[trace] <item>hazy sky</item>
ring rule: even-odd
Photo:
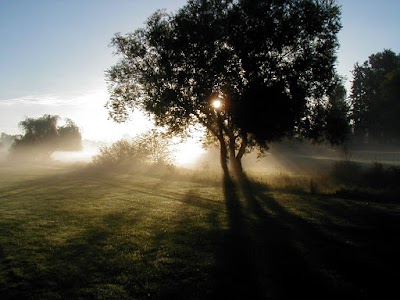
[[[133,0],[0,0],[0,131],[14,134],[18,132],[18,124],[25,116],[37,117],[47,113],[71,118],[83,128],[84,137],[91,139],[117,139],[128,133],[133,134],[147,129],[150,125],[142,115],[136,116],[131,123],[121,126],[107,120],[107,112],[103,107],[108,98],[104,78],[104,71],[114,63],[113,49],[109,47],[110,40],[116,32],[126,33],[142,26],[147,17],[157,9],[164,8],[172,12],[185,4],[187,0],[149,0],[145,1]],[[340,45],[338,68],[339,73],[351,80],[350,71],[355,63],[365,61],[370,54],[387,49],[400,53],[400,36],[398,32],[400,25],[400,0],[341,0],[343,28],[339,36]]]

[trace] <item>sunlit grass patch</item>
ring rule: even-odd
[[[399,209],[395,202],[361,201],[322,190],[320,180],[318,192],[312,193],[310,189],[310,175],[270,174],[250,180],[249,184],[225,185],[225,181],[209,185],[196,178],[177,173],[166,176],[159,174],[103,172],[88,168],[61,169],[57,171],[41,168],[34,170],[31,180],[26,179],[25,169],[18,180],[18,168],[13,171],[14,181],[0,187],[0,297],[5,298],[62,299],[156,299],[165,298],[206,299],[223,295],[256,295],[260,290],[278,298],[286,293],[286,284],[307,290],[310,284],[322,277],[328,283],[315,290],[322,291],[329,290],[344,295],[348,293],[357,296],[359,288],[371,285],[364,269],[378,270],[389,266],[387,259],[381,257],[382,251],[387,251],[389,260],[393,260],[392,248],[399,249],[398,243],[382,238],[381,229],[397,234]],[[347,287],[337,287],[333,282],[342,282]],[[360,267],[360,271],[352,271],[353,263]]]
[[[0,281],[5,288],[0,290],[0,294],[18,297],[29,297],[33,290],[38,300],[43,297],[58,298],[86,298],[109,297],[116,299],[151,296],[156,298],[158,293],[175,293],[180,289],[188,289],[187,293],[191,294],[195,287],[204,285],[207,280],[204,272],[210,273],[215,260],[213,246],[218,230],[225,227],[220,193],[207,191],[207,196],[212,197],[213,202],[204,197],[205,189],[195,183],[172,183],[173,188],[161,184],[161,179],[108,174],[82,173],[78,171],[70,174],[60,173],[61,181],[50,171],[47,178],[40,176],[28,183],[16,183],[15,189],[6,189],[0,201],[0,236],[1,256]]]

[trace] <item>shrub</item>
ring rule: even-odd
[[[100,147],[100,152],[92,158],[92,162],[96,167],[126,169],[139,168],[147,165],[151,165],[159,167],[164,166],[171,166],[172,160],[170,143],[161,133],[154,130],[152,130],[144,134],[138,136],[131,140],[123,139],[116,142],[109,146]]]
[[[138,145],[127,140],[120,140],[109,146],[105,146],[100,148],[99,154],[95,155],[92,159],[93,164],[98,167],[106,167],[108,168],[125,166],[126,167],[140,164],[140,163],[144,162],[145,157],[147,156],[146,149],[141,149]]]

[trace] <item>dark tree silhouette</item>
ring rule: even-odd
[[[400,144],[400,82],[400,63],[399,64],[399,68],[387,74],[381,85],[381,92],[382,100],[381,113],[384,132],[387,141],[395,141]],[[398,56],[400,61],[400,54]]]
[[[39,118],[27,118],[19,123],[19,125],[24,132],[24,134],[16,138],[13,144],[11,153],[13,158],[20,158],[22,157],[32,159],[48,159],[54,151],[60,150],[63,151],[71,151],[80,150],[82,147],[82,137],[79,129],[72,120],[68,119],[67,118],[65,126],[60,127],[56,126],[59,119],[58,115],[48,115],[46,114]]]
[[[362,65],[356,64],[353,71],[353,79],[351,93],[352,109],[352,118],[354,125],[354,132],[356,137],[360,140],[375,143],[389,143],[400,139],[400,121],[399,117],[400,111],[400,91],[399,87],[400,79],[400,54],[397,54],[390,50],[384,50],[384,51],[373,54]]]
[[[182,9],[171,15],[159,10],[149,18],[145,27],[123,36],[118,34],[111,40],[120,58],[119,62],[109,69],[106,74],[111,96],[107,104],[111,117],[118,122],[126,121],[132,109],[141,109],[152,114],[157,125],[167,127],[171,133],[181,133],[189,126],[196,123],[203,125],[219,145],[223,170],[228,174],[228,158],[236,174],[242,175],[241,159],[245,153],[257,147],[261,150],[268,148],[268,143],[295,134],[317,132],[316,126],[308,116],[315,108],[328,103],[328,93],[335,79],[335,68],[337,41],[337,34],[340,29],[340,9],[335,1],[317,0],[295,0],[265,1],[191,0]],[[213,105],[214,99],[219,99],[219,105]]]
[[[346,146],[349,141],[351,135],[350,116],[350,106],[346,98],[346,91],[342,79],[338,76],[327,91],[327,96],[326,101],[317,103],[313,110],[311,112],[306,118],[306,130],[303,134],[308,136],[310,140],[319,143],[326,141],[333,145],[344,145]]]

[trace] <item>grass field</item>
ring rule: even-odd
[[[29,167],[8,165],[0,168],[0,299],[296,299],[388,299],[391,293],[398,294],[398,280],[400,244],[400,202],[382,198],[354,199],[333,193],[309,193],[306,189],[292,189],[272,184],[268,185],[247,182],[239,186],[227,178],[220,180],[199,180],[195,177],[182,175],[120,174],[74,166],[56,165]]]

